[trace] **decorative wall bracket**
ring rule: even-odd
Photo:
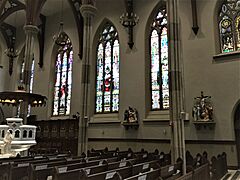
[[[126,8],[127,12],[122,14],[120,17],[120,23],[125,27],[128,29],[128,39],[129,37],[128,44],[130,49],[132,49],[134,44],[133,39],[133,27],[138,23],[139,19],[139,18],[133,11],[133,0],[125,0],[126,6]]]
[[[127,130],[130,128],[138,129],[139,127],[139,123],[137,122],[133,123],[129,122],[123,122],[121,123],[126,129]]]
[[[199,130],[203,128],[204,129],[210,128],[208,129],[213,130],[215,126],[216,123],[212,121],[208,122],[204,121],[196,121],[192,123],[195,125],[195,126],[197,130]]]

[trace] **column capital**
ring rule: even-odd
[[[85,18],[90,16],[94,17],[96,15],[97,11],[97,9],[94,5],[90,4],[82,4],[80,8],[80,11],[83,17]]]
[[[31,32],[32,33],[37,34],[39,32],[39,28],[37,26],[31,25],[25,25],[24,27],[25,33]]]

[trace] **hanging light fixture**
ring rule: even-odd
[[[58,34],[53,36],[53,39],[56,45],[61,46],[65,46],[67,44],[68,38],[67,34],[63,31],[63,0],[62,0],[61,5],[61,11],[60,24]]]
[[[133,12],[133,0],[126,0],[127,12],[122,14],[120,17],[120,22],[124,27],[128,28],[128,33],[129,37],[128,44],[130,48],[131,49],[132,49],[134,44],[133,39],[133,27],[138,23],[139,19],[140,18],[136,15],[137,14]]]
[[[16,30],[16,25],[17,11],[15,14],[14,27],[15,27],[14,31],[10,37],[9,35],[9,40],[8,47],[4,52],[9,58],[9,73],[11,77],[13,70],[13,62],[14,58],[16,58],[19,54],[18,50],[15,50],[14,46],[15,46],[16,39],[15,35],[16,37],[16,33],[15,30],[16,32],[15,28]]]

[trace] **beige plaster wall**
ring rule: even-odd
[[[139,22],[134,29],[134,45],[133,50],[129,49],[127,44],[128,40],[127,30],[120,24],[119,19],[120,15],[124,12],[124,1],[110,0],[97,1],[97,13],[93,21],[91,42],[92,46],[90,84],[90,124],[88,130],[88,137],[92,139],[89,143],[89,148],[98,148],[110,146],[109,149],[119,146],[124,149],[131,147],[138,149],[142,147],[151,150],[161,146],[164,151],[169,151],[169,144],[153,143],[148,143],[146,139],[156,139],[169,140],[171,136],[171,131],[168,121],[151,121],[152,112],[149,112],[150,107],[149,80],[149,57],[147,49],[148,43],[148,37],[147,35],[149,19],[160,0],[137,0],[135,4],[135,11],[139,18]],[[233,110],[239,99],[240,91],[240,67],[239,58],[221,59],[213,59],[213,56],[219,53],[215,18],[217,0],[205,0],[197,1],[198,11],[199,32],[196,37],[192,31],[192,16],[190,0],[181,0],[179,10],[181,33],[180,37],[181,43],[181,57],[183,61],[184,99],[186,112],[190,113],[190,120],[185,123],[185,135],[186,139],[196,141],[205,140],[222,142],[221,145],[211,144],[186,145],[193,153],[200,152],[204,149],[210,152],[211,155],[226,151],[228,155],[229,165],[236,165],[236,154],[234,145],[225,145],[224,142],[232,142],[235,140],[233,122]],[[106,20],[110,20],[118,31],[120,43],[120,109],[118,114],[112,115],[94,115],[95,77],[95,60],[96,42],[102,26]],[[38,57],[36,57],[35,66],[34,87],[34,92],[43,94],[49,98],[48,103],[46,107],[32,109],[32,113],[37,115],[39,120],[52,118],[51,111],[53,90],[54,64],[55,58],[54,54],[55,50],[54,44],[52,38],[58,31],[60,14],[56,14],[47,18],[46,27],[44,57],[44,65],[42,69],[38,67]],[[72,41],[74,52],[71,115],[80,111],[81,71],[81,66],[82,62],[77,55],[78,53],[78,41],[77,30],[73,15],[69,10],[64,11],[64,29]],[[214,130],[205,129],[197,130],[193,124],[191,115],[194,97],[199,96],[202,90],[205,94],[211,96],[214,109],[214,119],[216,123]],[[120,123],[123,119],[123,113],[129,105],[134,107],[138,110],[140,119],[139,120],[140,125],[138,130],[132,129],[126,130]],[[0,84],[4,81],[14,81],[7,77],[3,77],[1,73],[6,74],[6,66],[4,69],[0,69]],[[132,139],[144,139],[143,143],[133,141],[126,143],[123,139]],[[154,120],[160,120],[163,115],[156,113]],[[119,141],[110,142],[110,138],[123,140],[123,142]],[[0,85],[0,88],[9,89],[7,82],[5,86]],[[163,120],[168,120],[169,117],[165,114]],[[93,140],[97,138],[103,139],[101,141]],[[35,49],[37,55],[39,51]]]

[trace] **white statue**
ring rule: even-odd
[[[4,154],[10,154],[11,152],[11,145],[13,138],[13,136],[9,130],[8,130],[3,140],[4,142]]]

